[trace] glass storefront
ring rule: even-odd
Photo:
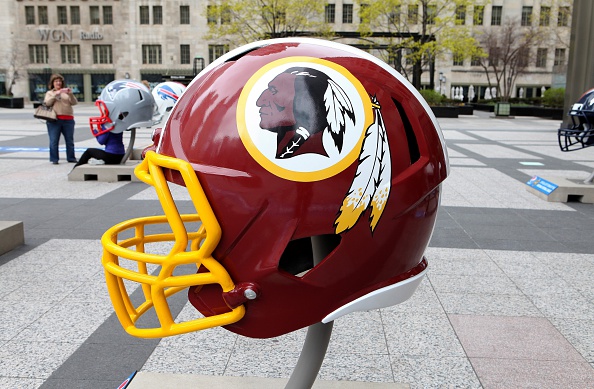
[[[94,101],[98,98],[105,86],[115,79],[113,74],[91,74],[92,96],[92,101]]]
[[[84,89],[83,74],[63,74],[65,81],[65,86],[71,89],[73,94],[79,102],[84,102]]]

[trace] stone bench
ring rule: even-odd
[[[90,181],[113,182],[130,181],[139,182],[138,178],[134,175],[134,169],[140,162],[140,160],[128,160],[125,164],[113,165],[93,165],[87,164],[76,167],[68,176],[68,181]]]
[[[0,221],[0,255],[10,251],[24,244],[24,227],[22,221]]]

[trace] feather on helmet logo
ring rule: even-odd
[[[237,125],[242,142],[252,157],[269,172],[285,179],[305,182],[322,180],[342,172],[358,159],[357,171],[343,201],[334,224],[336,233],[347,231],[355,225],[364,211],[371,207],[369,224],[372,232],[376,227],[390,192],[391,170],[390,153],[380,105],[375,97],[370,97],[360,82],[345,68],[333,62],[311,57],[290,57],[271,62],[257,71],[246,84],[239,98],[237,112]]]

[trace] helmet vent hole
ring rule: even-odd
[[[420,159],[420,153],[418,144],[417,139],[412,126],[404,109],[404,108],[396,99],[392,98],[393,101],[399,113],[402,120],[407,140],[410,158],[410,163],[411,165]]]
[[[325,235],[303,238],[290,241],[284,251],[280,259],[278,267],[281,270],[298,277],[302,277],[306,274],[318,264],[322,262],[326,257],[330,253],[338,246],[341,240],[340,235],[329,234]],[[316,247],[316,254],[321,258],[314,258],[314,247]]]

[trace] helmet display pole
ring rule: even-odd
[[[332,332],[333,322],[325,323],[320,322],[309,326],[301,353],[297,363],[285,389],[306,389],[312,387],[316,379],[325,356]],[[332,250],[334,246],[327,244],[323,237],[313,236],[312,243],[314,266],[320,263]]]
[[[132,153],[135,140],[135,136],[136,128],[132,128],[130,131],[130,140],[128,146],[124,155],[121,160],[120,164],[125,164],[128,159]]]

